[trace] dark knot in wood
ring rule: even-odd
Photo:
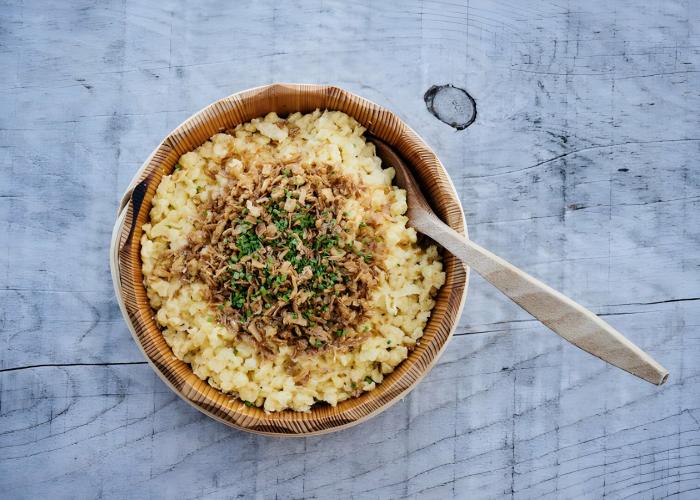
[[[445,123],[458,130],[463,130],[472,124],[476,118],[476,101],[463,89],[449,84],[447,85],[434,85],[427,90],[424,96],[424,100],[427,108],[436,118]]]

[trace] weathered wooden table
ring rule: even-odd
[[[284,2],[50,2],[10,0],[0,6],[0,494],[4,498],[302,498],[501,498],[625,498],[698,497],[700,493],[700,218],[700,8],[696,2],[556,1]],[[392,109],[413,126],[440,155],[459,191],[473,238],[604,316],[671,371],[669,382],[659,389],[608,366],[560,340],[474,275],[460,327],[437,367],[406,399],[375,419],[337,434],[305,439],[277,439],[238,432],[208,419],[174,396],[143,361],[118,311],[109,275],[108,245],[118,199],[141,162],[172,127],[211,101],[245,88],[276,81],[335,83]],[[463,87],[476,100],[477,119],[460,132],[430,115],[423,96],[432,85]]]

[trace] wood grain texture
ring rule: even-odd
[[[5,69],[0,85],[0,225],[0,300],[0,487],[7,498],[162,498],[598,498],[697,498],[700,485],[700,336],[699,175],[700,12],[696,2],[552,1],[495,3],[478,0],[383,2],[190,2],[167,0],[154,4],[128,0],[48,2],[10,0],[0,5],[0,61]],[[153,374],[128,333],[113,296],[108,269],[108,240],[119,201],[135,171],[162,137],[195,111],[232,92],[277,80],[337,84],[393,110],[428,142],[456,182],[472,238],[588,306],[661,362],[673,376],[659,389],[618,371],[564,343],[474,275],[460,325],[439,363],[405,400],[363,425],[326,436],[287,440],[245,434],[216,423],[183,403]],[[433,117],[422,99],[429,87],[446,84],[465,88],[478,104],[477,121],[460,133]]]

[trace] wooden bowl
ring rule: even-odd
[[[306,413],[287,411],[268,414],[258,408],[245,406],[240,399],[217,390],[196,376],[189,365],[176,358],[162,336],[147,298],[141,267],[140,248],[142,225],[148,221],[153,196],[162,177],[170,173],[181,155],[198,147],[215,134],[273,111],[283,115],[294,112],[310,112],[317,108],[342,111],[358,120],[368,131],[393,147],[411,166],[435,212],[455,230],[466,233],[466,224],[456,191],[446,171],[434,153],[415,132],[391,112],[369,101],[336,87],[294,84],[275,84],[241,92],[216,102],[189,118],[166,137],[139,170],[123,198],[112,236],[111,267],[116,294],[123,314],[135,340],[158,375],[183,399],[211,417],[233,427],[257,433],[279,435],[308,435],[325,433],[351,426],[381,412],[397,401],[415,386],[437,360],[456,327],[466,297],[468,273],[461,263],[448,253],[443,254],[446,281],[436,298],[436,303],[420,343],[399,366],[373,390],[358,397],[341,402],[335,407],[321,403]]]

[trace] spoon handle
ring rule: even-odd
[[[662,385],[668,377],[668,371],[647,354],[602,319],[574,301],[458,233],[431,214],[423,212],[412,218],[412,222],[418,231],[427,235],[469,266],[520,306],[560,336],[580,348],[613,365],[656,385]]]

